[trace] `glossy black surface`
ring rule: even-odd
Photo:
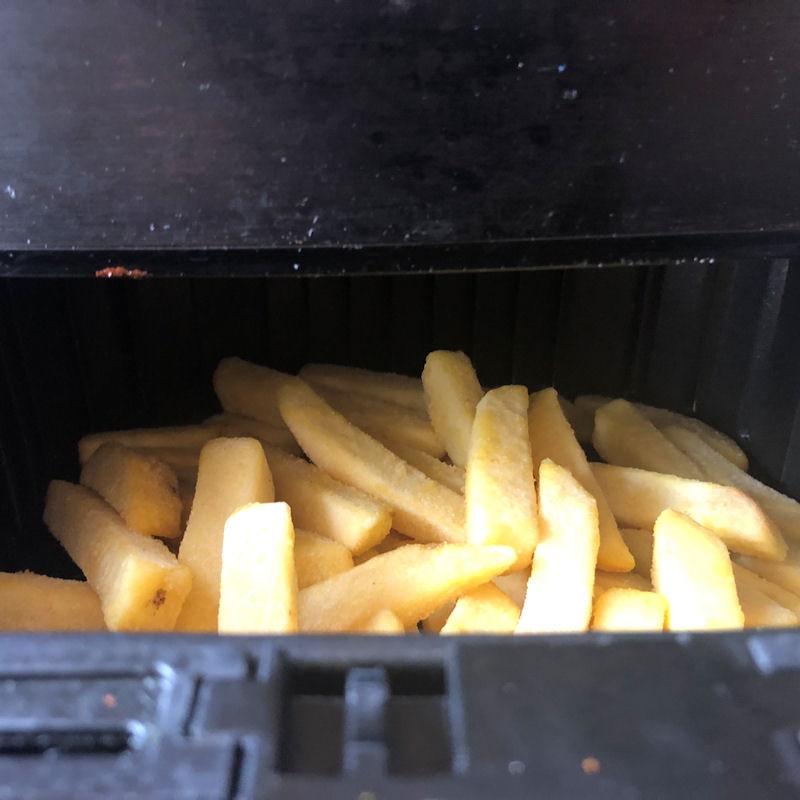
[[[7,250],[331,246],[748,231],[798,232],[800,106],[798,102],[800,9],[794,0],[750,2],[590,2],[459,2],[295,0],[291,3],[129,0],[61,3],[30,0],[0,5],[0,245]]]

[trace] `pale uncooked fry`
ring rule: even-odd
[[[743,628],[744,617],[738,598],[731,560],[726,546],[718,536],[689,517],[668,508],[660,514],[654,525],[654,544],[652,568],[652,580],[655,590],[666,598],[668,606],[666,627],[671,630],[706,630]]]
[[[593,589],[593,595],[595,602],[600,595],[604,592],[614,588],[635,589],[641,591],[652,591],[653,587],[649,579],[642,576],[636,572],[626,573],[611,573],[598,570],[595,574]]]
[[[358,427],[391,448],[391,442],[400,442],[405,445],[425,452],[437,459],[445,455],[445,447],[433,427],[426,412],[420,412],[372,396],[348,393],[325,386],[315,386],[314,390],[336,410]]]
[[[551,387],[531,394],[528,412],[529,437],[534,470],[536,470],[543,459],[548,458],[569,470],[587,492],[593,496],[597,504],[600,540],[597,562],[599,569],[626,572],[633,568],[634,560],[619,532],[613,513],[588,463],[583,449],[578,442],[562,410],[557,392]]]
[[[580,407],[570,401],[559,394],[558,399],[560,405],[564,416],[573,430],[576,439],[582,445],[591,445],[592,436],[594,425],[594,408],[590,411]]]
[[[786,544],[774,522],[766,515],[760,505],[745,493],[732,487],[639,469],[601,464],[593,464],[592,469],[620,525],[641,528],[651,528],[660,513],[668,508],[680,511],[716,533],[732,551],[776,560],[782,559],[786,553]]]
[[[699,480],[703,477],[698,466],[650,422],[628,401],[618,399],[598,408],[595,414],[595,423],[592,442],[596,450],[604,460],[614,465],[640,468]]]
[[[282,502],[248,504],[229,516],[224,527],[218,620],[218,630],[222,633],[292,633],[297,631],[298,614],[297,605],[298,586],[294,558],[294,531],[289,506]]]
[[[421,450],[408,446],[403,443],[397,442],[389,438],[385,443],[388,448],[409,464],[440,483],[458,493],[463,495],[465,483],[465,469],[442,461]]]
[[[511,385],[488,391],[477,405],[470,442],[465,480],[466,528],[467,541],[474,544],[511,546],[518,553],[513,570],[521,569],[529,564],[539,536],[536,496],[527,419],[528,395],[526,387]]]
[[[249,437],[257,439],[263,444],[278,447],[294,455],[302,455],[302,451],[291,433],[283,422],[279,425],[261,420],[226,411],[212,416],[205,420],[203,424],[213,426],[221,432],[217,435],[232,437]]]
[[[137,447],[131,449],[145,457],[157,459],[168,465],[174,472],[179,481],[195,483],[201,447]]]
[[[194,582],[176,626],[179,631],[213,632],[217,630],[218,622],[223,539],[225,522],[235,510],[250,503],[266,503],[275,500],[271,475],[261,445],[257,440],[249,438],[221,438],[210,441],[201,452],[197,482],[191,511],[179,552],[179,561],[192,570]]]
[[[404,634],[406,631],[401,620],[389,609],[381,609],[372,616],[357,632],[364,634]]]
[[[753,585],[737,579],[736,583],[738,596],[744,617],[744,628],[763,627],[794,627],[798,625],[798,617],[794,612],[774,600]],[[735,579],[737,577],[734,570]]]
[[[29,572],[10,573],[0,572],[0,631],[101,631],[106,629],[99,598],[89,584],[83,581],[59,579]]]
[[[463,352],[438,350],[428,354],[422,373],[422,380],[426,405],[431,422],[453,463],[462,467],[466,466],[473,421],[477,404],[484,394],[470,359]]]
[[[80,482],[97,493],[117,511],[130,529],[145,535],[166,538],[176,538],[182,531],[180,526],[182,505],[178,490],[178,479],[170,466],[159,459],[142,455],[138,452],[116,442],[107,442],[99,447],[87,461],[81,471]]]
[[[653,534],[652,529],[630,528],[620,528],[620,532],[629,549],[633,555],[635,561],[634,572],[644,577],[649,581],[651,572],[653,545]]]
[[[601,593],[595,602],[591,626],[592,630],[621,631],[659,631],[663,630],[667,604],[663,596],[654,592],[623,588],[611,588]]]
[[[281,388],[279,395],[279,405],[288,425],[303,449],[312,461],[336,479],[354,486],[388,504],[393,512],[393,528],[420,541],[441,541],[458,542],[464,540],[464,498],[410,466],[375,439],[359,429],[334,410],[305,383],[299,381]]]
[[[395,373],[375,371],[361,368],[329,364],[312,363],[303,366],[298,375],[312,385],[324,386],[346,392],[366,395],[407,407],[423,414],[427,412],[421,379]]]
[[[276,498],[287,502],[293,510],[293,520],[298,527],[309,529],[341,543],[355,554],[363,553],[384,539],[391,529],[392,515],[390,506],[352,486],[335,479],[314,464],[286,453],[280,449],[264,445],[264,449],[272,474]]]
[[[504,547],[483,547],[465,544],[445,544],[429,545],[411,544],[378,556],[347,571],[301,591],[299,596],[300,630],[306,632],[330,632],[356,630],[378,611],[387,608],[397,615],[406,629],[428,616],[440,607],[507,570],[515,558],[514,550]]]
[[[663,430],[667,426],[678,425],[687,429],[698,435],[711,447],[741,469],[748,470],[748,460],[746,455],[739,445],[732,439],[701,420],[666,409],[635,402],[634,406],[651,422],[658,428]],[[575,404],[578,414],[588,415],[592,426],[594,414],[597,408],[610,402],[613,398],[596,395],[587,395],[576,398]]]
[[[110,631],[171,631],[192,584],[191,570],[180,564],[162,541],[130,531],[116,511],[92,491],[84,487],[57,480],[49,484],[43,520],[82,571],[90,585],[99,596],[106,625]]]
[[[236,414],[266,422],[276,427],[282,427],[284,423],[277,404],[277,394],[281,387],[299,380],[294,376],[235,357],[228,357],[220,361],[213,375],[214,390],[224,410]]]
[[[93,433],[85,435],[78,442],[79,461],[83,465],[99,446],[107,442],[117,442],[133,449],[154,448],[173,448],[199,451],[206,442],[220,434],[214,425],[203,425],[164,427],[133,429]]]
[[[500,575],[493,579],[493,583],[516,603],[521,608],[524,603],[528,580],[530,573],[530,569],[526,568],[518,571]]]
[[[800,620],[800,596],[773,582],[765,579],[756,573],[735,562],[733,562],[733,572],[736,582],[737,588],[740,592],[747,589],[755,590],[765,595],[776,603],[789,610]]]
[[[778,526],[787,538],[800,539],[800,503],[764,484],[732,464],[692,432],[677,426],[672,426],[664,429],[665,435],[692,458],[699,466],[706,479],[738,488],[757,501],[766,513]]]
[[[534,556],[524,603],[516,633],[577,632],[587,630],[591,618],[593,590],[599,538],[597,506],[593,496],[586,491],[568,470],[546,458],[539,466],[539,539]]]
[[[441,635],[469,633],[513,633],[519,621],[520,608],[491,581],[462,595],[456,602],[453,610],[440,631]]]
[[[295,566],[298,588],[302,589],[352,568],[354,564],[351,552],[342,544],[334,540],[310,531],[296,528],[294,546]]]
[[[742,556],[738,556],[736,560],[743,566],[759,575],[766,580],[770,581],[800,596],[800,542],[791,540],[786,558],[781,562],[767,561],[757,558]]]

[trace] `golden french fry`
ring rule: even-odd
[[[343,544],[311,531],[295,528],[294,548],[295,566],[298,588],[302,589],[352,568],[354,564],[351,552]]]
[[[361,368],[329,364],[311,363],[302,367],[298,375],[313,386],[327,387],[352,394],[361,394],[373,397],[411,409],[423,414],[427,412],[421,379],[395,373],[381,372]]]
[[[744,617],[739,601],[730,557],[726,546],[718,536],[689,517],[668,508],[660,514],[654,525],[654,544],[652,568],[653,587],[666,598],[668,606],[666,627],[671,630],[734,629],[744,627]]]
[[[742,470],[747,470],[748,466],[747,456],[738,444],[732,439],[701,420],[669,410],[636,402],[632,404],[651,422],[661,430],[669,426],[676,425],[686,428],[699,436],[710,446]],[[612,400],[612,398],[595,395],[587,395],[576,398],[575,404],[577,413],[589,418],[591,427],[596,409]]]
[[[737,588],[740,593],[745,592],[749,589],[759,592],[790,611],[800,620],[800,596],[773,582],[765,579],[756,573],[733,561],[733,572],[736,582]]]
[[[798,625],[798,618],[796,614],[771,598],[753,585],[737,580],[737,591],[744,618],[744,628],[765,627],[794,627]]]
[[[466,593],[457,600],[453,610],[440,631],[441,635],[473,633],[513,633],[519,621],[520,608],[493,583],[489,582]]]
[[[628,589],[633,589],[646,592],[653,592],[653,587],[649,579],[642,576],[636,572],[626,573],[611,573],[597,570],[594,577],[593,596],[595,602],[602,593],[611,589],[619,588]]]
[[[441,541],[458,542],[464,540],[464,499],[409,465],[376,440],[352,424],[332,408],[305,383],[299,382],[282,387],[279,393],[280,409],[295,437],[311,460],[335,479],[352,485],[390,505],[393,515],[393,526],[399,531],[421,541]]]
[[[743,566],[766,580],[770,581],[800,596],[800,542],[791,541],[785,560],[781,562],[768,561],[757,558],[742,556],[737,556],[736,560]]]
[[[185,426],[148,428],[100,432],[85,435],[78,442],[79,462],[84,465],[98,447],[107,442],[116,442],[137,450],[153,448],[198,451],[205,443],[220,434],[214,425],[189,425]]]
[[[568,470],[547,458],[539,465],[539,517],[540,539],[534,555],[524,603],[516,633],[574,632],[587,630],[591,618],[593,589],[599,538],[597,506],[593,496],[586,491]]]
[[[248,437],[257,439],[266,446],[273,446],[295,455],[302,456],[302,451],[291,433],[282,421],[280,425],[226,411],[212,416],[205,420],[203,424],[214,426],[219,432],[218,436],[233,437]]]
[[[516,553],[509,547],[483,547],[466,544],[441,544],[431,545],[411,544],[378,556],[345,572],[302,590],[299,596],[300,630],[306,632],[328,632],[353,630],[362,625],[379,610],[387,608],[397,615],[405,629],[428,616],[440,607],[507,570],[514,560]]]
[[[357,632],[364,634],[404,634],[406,631],[401,620],[389,609],[382,609],[374,614]]]
[[[278,409],[277,400],[278,391],[283,386],[300,380],[294,376],[235,357],[227,357],[220,361],[213,375],[214,390],[224,410],[236,414],[269,423],[274,427],[284,427],[283,419]]]
[[[56,480],[49,484],[44,514],[45,523],[83,572],[89,584],[99,596],[105,622],[109,630],[142,631],[171,631],[192,584],[192,573],[177,561],[161,541],[130,531],[112,507],[87,488]]]
[[[292,508],[294,522],[297,526],[317,532],[342,544],[355,554],[360,554],[382,541],[391,530],[392,514],[388,505],[352,486],[335,479],[314,464],[286,453],[280,449],[264,445],[264,449],[272,475],[276,498],[287,502]]]
[[[689,516],[700,524],[714,531],[731,550],[774,560],[781,560],[786,555],[786,544],[777,527],[752,498],[736,488],[639,469],[595,463],[592,469],[620,525],[639,528],[651,528],[659,514],[669,507]]]
[[[178,491],[178,479],[169,465],[159,459],[145,456],[117,442],[107,442],[99,447],[86,462],[81,471],[80,482],[97,493],[117,511],[130,529],[145,535],[166,538],[174,538],[182,534],[180,525],[182,506]]]
[[[651,529],[629,528],[620,528],[620,532],[630,551],[633,555],[635,563],[634,572],[646,578],[649,582],[651,572],[653,545],[653,533]]]
[[[99,597],[87,582],[59,579],[29,572],[11,573],[0,572],[0,631],[101,631],[106,629]]]
[[[610,588],[600,594],[595,603],[591,627],[594,630],[619,631],[659,631],[663,630],[667,604],[663,596],[655,592],[624,588]]]
[[[738,488],[753,498],[779,527],[784,536],[793,539],[800,539],[800,503],[762,483],[750,475],[735,466],[709,446],[693,432],[677,426],[671,426],[664,429],[664,433],[672,442],[686,453],[698,464],[706,479]]]
[[[477,405],[470,442],[465,478],[466,532],[467,541],[474,544],[511,546],[518,553],[513,570],[521,569],[529,564],[539,536],[536,497],[527,420],[528,394],[525,386],[505,386],[487,392]]]
[[[274,490],[271,476],[261,444],[253,438],[219,438],[209,442],[201,452],[197,482],[191,511],[179,552],[179,561],[192,570],[194,581],[176,626],[178,631],[197,631],[212,632],[217,630],[218,622],[224,527],[228,518],[235,510],[251,503],[265,503],[274,501]]]
[[[372,396],[350,393],[324,386],[317,386],[313,389],[336,410],[358,427],[391,448],[391,443],[399,442],[407,446],[427,453],[437,459],[445,455],[445,448],[430,422],[426,412],[420,412]]]
[[[530,575],[530,568],[524,569],[498,576],[491,581],[517,605],[522,608],[526,595],[528,579]]]
[[[529,436],[534,469],[536,470],[543,459],[548,458],[569,470],[587,492],[595,498],[598,511],[600,542],[597,558],[598,568],[609,571],[629,571],[633,568],[634,560],[619,532],[616,521],[608,502],[588,463],[584,452],[563,412],[557,392],[552,387],[531,394],[528,415]]]
[[[477,404],[484,394],[470,359],[463,352],[438,350],[428,354],[422,373],[422,381],[426,405],[431,422],[453,463],[463,468],[467,462],[472,426]]]
[[[452,490],[463,495],[465,484],[465,469],[440,460],[423,451],[393,440],[389,438],[385,443],[388,448],[402,459],[415,468]]]
[[[222,633],[292,633],[297,631],[298,614],[297,605],[298,585],[294,561],[294,530],[289,506],[282,502],[248,504],[231,514],[225,523],[222,556],[218,620],[218,630]]]
[[[595,423],[592,442],[596,450],[604,460],[614,465],[638,468],[701,480],[703,476],[697,465],[650,422],[628,401],[618,399],[599,407],[595,413]]]

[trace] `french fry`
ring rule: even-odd
[[[415,540],[392,529],[386,537],[385,537],[373,547],[368,550],[354,556],[353,559],[355,565],[362,563],[383,553],[389,552],[402,546],[413,543]]]
[[[434,480],[462,495],[464,494],[465,480],[465,469],[440,460],[423,451],[395,441],[389,438],[385,443],[388,448],[402,459]]]
[[[275,500],[271,475],[260,442],[250,438],[219,438],[209,442],[201,452],[197,482],[191,511],[179,552],[179,561],[191,569],[194,577],[193,587],[187,598],[176,626],[179,631],[212,632],[217,630],[218,622],[224,527],[227,519],[237,509],[251,503],[267,503]]]
[[[635,563],[634,572],[644,577],[649,581],[651,573],[653,545],[653,533],[651,529],[629,528],[620,528],[620,532],[630,551],[633,554]]]
[[[224,527],[218,620],[218,630],[222,633],[292,633],[297,631],[298,614],[297,605],[298,586],[294,560],[294,530],[289,506],[282,502],[248,504],[229,516]]]
[[[753,585],[737,580],[737,591],[744,618],[744,628],[767,627],[794,627],[798,625],[798,619],[797,615],[765,594]]]
[[[455,607],[456,601],[454,600],[441,606],[421,621],[422,628],[425,633],[437,634],[441,632],[449,617]]]
[[[573,431],[576,439],[582,445],[591,445],[594,422],[594,408],[590,411],[580,407],[559,394],[558,399],[563,414]]]
[[[155,458],[145,456],[117,442],[107,442],[99,447],[86,462],[81,471],[80,482],[97,493],[117,511],[130,529],[145,535],[166,538],[175,538],[182,533],[180,525],[182,506],[178,491],[178,480],[173,470],[164,462]]]
[[[732,439],[696,417],[690,417],[673,411],[636,402],[633,406],[658,428],[662,430],[668,426],[677,425],[693,432],[719,453],[741,469],[746,471],[748,467],[748,459],[741,447]],[[596,395],[587,395],[576,398],[575,405],[577,414],[588,416],[592,427],[594,414],[597,408],[610,402],[613,398]]]
[[[343,544],[311,531],[295,528],[294,548],[295,566],[298,588],[302,589],[352,568],[354,564],[352,554]]]
[[[466,531],[467,541],[474,544],[511,546],[518,553],[512,570],[522,569],[529,564],[539,536],[536,497],[527,420],[528,394],[524,386],[505,386],[487,392],[477,405],[469,448],[465,479]]]
[[[302,451],[293,436],[284,423],[279,425],[226,411],[212,416],[205,420],[203,424],[212,426],[219,431],[218,435],[232,438],[241,437],[248,437],[257,439],[265,445],[277,447],[294,455],[302,456]]]
[[[628,401],[617,399],[597,409],[592,442],[596,450],[604,460],[614,465],[638,468],[701,480],[703,476],[697,465],[650,422]]]
[[[595,602],[602,593],[611,589],[621,588],[624,589],[633,589],[644,592],[653,591],[653,587],[649,579],[642,576],[636,572],[624,573],[611,573],[597,570],[594,577],[593,596]]]
[[[379,610],[389,608],[401,621],[404,628],[408,628],[440,607],[507,570],[515,558],[514,550],[504,547],[483,547],[466,544],[445,544],[431,545],[411,544],[378,556],[330,579],[306,588],[299,593],[300,630],[304,632],[329,632],[354,630],[362,625]]]
[[[357,632],[364,634],[404,634],[406,631],[400,619],[389,609],[382,609],[374,614]]]
[[[352,486],[335,479],[314,464],[286,453],[280,449],[264,445],[264,449],[272,475],[276,498],[291,505],[294,523],[299,527],[315,531],[342,544],[355,554],[360,554],[382,541],[390,531],[392,520],[391,510],[388,505]]]
[[[666,627],[671,630],[706,630],[743,628],[744,617],[739,601],[731,562],[727,548],[718,536],[689,517],[668,508],[660,514],[654,525],[654,544],[652,568],[653,587],[666,598],[668,606]]]
[[[539,498],[540,540],[535,551],[525,599],[516,633],[574,632],[586,631],[591,618],[593,589],[599,540],[597,504],[593,496],[584,489],[568,470],[547,458],[539,465]]]
[[[659,631],[663,630],[667,604],[663,596],[655,592],[621,588],[612,588],[603,592],[595,602],[591,626],[592,630],[619,631]]]
[[[438,350],[428,354],[422,373],[422,381],[426,405],[431,422],[453,463],[461,467],[466,466],[470,443],[471,431],[477,405],[484,393],[471,362],[463,352]]]
[[[325,386],[318,386],[313,389],[336,410],[358,427],[389,447],[391,442],[399,442],[409,447],[421,450],[438,459],[445,455],[445,448],[435,431],[426,413],[417,411],[367,395],[348,393]]]
[[[733,571],[738,591],[742,593],[749,589],[759,592],[790,611],[800,620],[800,596],[779,585],[765,579],[756,573],[733,561]]]
[[[44,514],[45,523],[83,572],[89,584],[99,596],[106,626],[112,631],[171,631],[192,584],[191,571],[179,563],[160,540],[143,536],[128,529],[115,510],[88,488],[56,480],[49,484]]]
[[[513,633],[519,621],[520,608],[493,583],[489,582],[463,595],[457,600],[453,610],[440,631],[441,635],[475,633]]]
[[[785,560],[781,562],[767,561],[758,558],[739,556],[735,560],[743,566],[766,580],[770,581],[800,596],[800,542],[791,541]]]
[[[598,568],[609,571],[629,571],[633,568],[634,560],[618,529],[617,524],[609,504],[588,463],[584,452],[563,412],[557,392],[550,387],[531,395],[528,412],[529,435],[534,469],[538,470],[541,461],[548,458],[569,470],[587,492],[593,496],[597,504],[600,540],[597,562]]]
[[[294,376],[235,357],[227,357],[220,361],[213,375],[214,390],[224,410],[246,417],[257,419],[279,428],[285,426],[277,404],[277,395],[281,387],[299,380]]]
[[[84,465],[98,447],[107,442],[116,442],[137,450],[152,448],[162,448],[199,451],[205,443],[219,435],[219,431],[212,425],[188,425],[186,426],[147,428],[100,432],[87,434],[79,440],[78,449],[80,463]]]
[[[527,568],[495,577],[492,582],[517,605],[521,608],[524,603],[528,580],[531,570]]]
[[[593,472],[606,497],[615,516],[621,525],[638,528],[652,528],[657,517],[664,509],[671,508],[689,516],[700,524],[714,531],[731,550],[774,560],[781,560],[786,555],[786,544],[777,527],[754,500],[736,488],[639,469],[597,463],[592,465]]]
[[[664,429],[664,433],[672,442],[686,453],[698,464],[706,479],[738,488],[753,498],[779,527],[784,536],[791,539],[800,539],[800,503],[762,483],[752,476],[733,465],[691,431],[677,426],[671,426]]]
[[[302,367],[298,375],[313,386],[324,386],[345,392],[367,395],[414,410],[422,414],[427,414],[421,379],[395,373],[375,371],[361,368],[329,364],[311,363]]]
[[[138,447],[130,449],[148,459],[156,459],[168,465],[175,474],[179,482],[195,484],[201,448],[167,447]]]
[[[88,583],[81,581],[60,579],[28,572],[12,573],[0,572],[0,631],[106,631],[100,600]]]
[[[351,485],[380,499],[392,508],[394,528],[420,541],[441,541],[458,542],[464,540],[464,499],[409,465],[373,438],[353,425],[332,408],[307,385],[299,382],[281,387],[279,394],[279,405],[288,425],[303,449],[312,461],[337,480]]]

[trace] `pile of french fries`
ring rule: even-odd
[[[696,419],[620,399],[586,396],[569,403],[551,387],[532,393],[518,384],[484,390],[469,358],[459,351],[430,352],[420,378],[312,363],[293,376],[235,358],[223,359],[212,378],[223,411],[201,423],[187,426],[92,433],[79,440],[80,483],[50,482],[43,520],[85,575],[85,583],[25,573],[0,574],[0,629],[150,631],[242,633],[545,633],[732,629],[761,626],[796,626],[800,617],[800,504],[749,476],[745,454],[734,441]],[[588,444],[604,461],[587,460]]]

